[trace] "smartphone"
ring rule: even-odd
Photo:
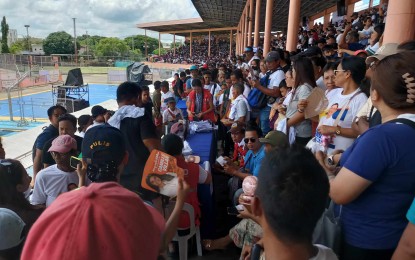
[[[77,169],[77,166],[80,162],[81,164],[81,159],[78,158],[74,156],[71,156],[70,161],[70,165],[72,168]]]
[[[227,207],[227,211],[228,215],[239,215],[240,213],[236,207]]]

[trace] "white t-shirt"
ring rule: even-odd
[[[205,183],[205,182],[207,178],[209,173],[200,165],[199,166],[199,178],[198,183],[201,184]]]
[[[36,178],[35,186],[33,192],[31,199],[31,203],[35,205],[40,204],[45,204],[48,206],[62,193],[70,191],[70,184],[75,184],[77,188],[79,181],[76,171],[70,172],[65,172],[58,169],[56,164],[43,169],[39,172]]]
[[[278,88],[281,82],[281,81],[285,79],[285,74],[283,70],[281,69],[279,69],[275,71],[269,76],[269,83],[267,87],[269,89],[274,89]],[[272,107],[272,104],[266,104],[270,107]]]
[[[325,91],[327,89],[324,83],[323,76],[319,77],[316,81],[316,85],[320,88]]]
[[[164,111],[162,117],[163,115],[163,123],[166,123],[172,121],[176,121],[180,119],[183,119],[183,115],[181,109],[179,109],[176,107],[173,111],[168,108]],[[174,115],[175,117],[172,116]]]
[[[248,85],[244,83],[244,90],[243,94],[245,98],[247,98],[251,90],[251,89]],[[230,89],[229,98],[229,100],[233,100],[234,98],[232,93],[233,89],[233,84]]]
[[[167,108],[167,104],[163,101],[166,99],[170,97],[175,97],[173,92],[169,91],[165,93],[161,92],[161,112],[164,112]]]
[[[209,91],[212,95],[213,99],[213,103],[215,107],[216,106],[218,105],[218,97],[217,99],[216,94],[218,94],[220,92],[221,88],[218,83],[214,83],[209,85],[204,85],[204,89],[209,90]]]
[[[338,124],[342,128],[351,128],[353,119],[354,119],[361,108],[366,102],[367,98],[365,94],[361,93],[357,95],[353,97],[353,96],[354,94],[361,90],[359,89],[350,94],[346,95],[342,94],[344,88],[337,88],[329,92],[333,92],[330,97],[328,106],[326,110],[320,116],[320,120],[319,125],[324,125],[333,126],[335,122],[337,117],[340,113],[343,107],[349,104],[346,108]],[[342,136],[333,135],[331,140],[328,145],[327,153],[329,154],[333,151],[338,149],[345,150],[354,142],[355,138],[350,138]],[[316,131],[316,142],[321,144],[322,146],[325,139],[320,133]],[[352,96],[353,98],[350,103],[348,102]]]
[[[339,44],[340,44],[341,36],[342,38],[343,33],[340,33],[336,38],[336,43]]]

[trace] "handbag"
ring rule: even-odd
[[[340,205],[339,215],[335,217],[334,205],[335,205],[333,201],[331,201],[329,207],[325,209],[322,216],[317,223],[314,230],[312,241],[313,244],[320,244],[326,246],[330,248],[339,256],[341,245],[342,234],[341,222],[341,218],[342,206]]]

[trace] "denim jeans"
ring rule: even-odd
[[[269,125],[269,117],[271,109],[271,107],[267,106],[265,108],[261,109],[260,114],[260,127],[262,131],[262,134],[265,136],[271,129]]]

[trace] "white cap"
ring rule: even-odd
[[[22,232],[25,226],[25,224],[21,218],[14,212],[8,209],[4,208],[0,208],[0,250],[4,250],[12,248],[17,246],[23,241],[24,237],[22,237]]]

